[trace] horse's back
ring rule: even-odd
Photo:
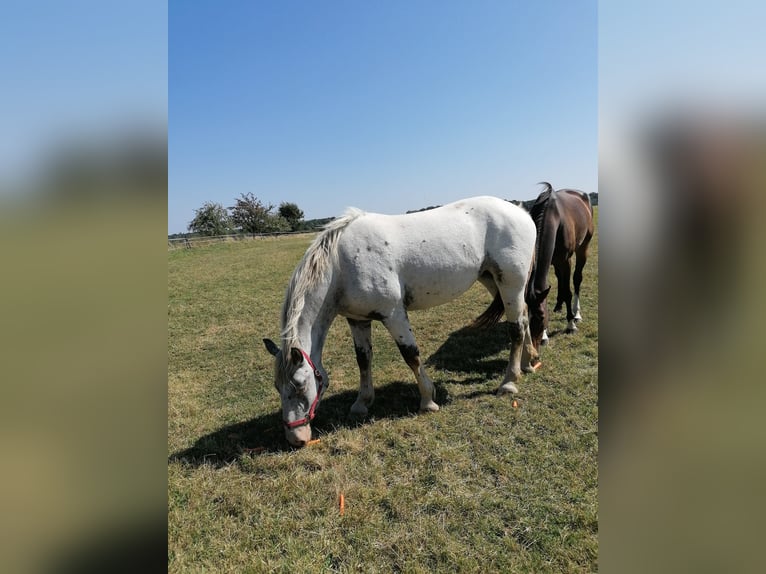
[[[534,224],[526,211],[510,202],[491,196],[479,196],[461,200],[428,210],[400,215],[387,215],[368,213],[354,221],[344,233],[347,245],[349,241],[364,242],[371,248],[380,243],[393,248],[422,251],[429,243],[449,250],[464,244],[483,241],[489,232],[505,237],[510,241],[525,241],[535,234]]]
[[[510,242],[525,241],[531,233],[534,237],[535,228],[529,215],[524,209],[505,200],[492,196],[477,196],[456,201],[434,209],[405,215],[390,216],[397,219],[400,225],[423,230],[435,236],[441,236],[451,243],[461,240],[458,232],[463,229],[478,229],[485,237],[492,232],[497,236],[502,236]],[[442,229],[445,233],[432,233],[435,227]]]

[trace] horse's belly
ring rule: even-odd
[[[476,272],[469,273],[471,274],[453,273],[428,278],[422,277],[404,282],[404,292],[403,296],[405,307],[412,310],[425,309],[450,302],[466,292],[476,281]]]
[[[423,270],[416,274],[390,275],[380,275],[361,282],[357,281],[346,284],[342,290],[338,302],[338,310],[342,315],[352,318],[379,318],[388,316],[398,307],[403,306],[409,310],[425,309],[450,302],[460,296],[471,287],[476,280],[476,272],[427,273]]]

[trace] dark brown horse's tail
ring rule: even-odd
[[[505,307],[499,292],[498,292],[489,306],[480,316],[475,319],[471,325],[472,328],[488,328],[498,323],[503,316],[505,311]]]
[[[583,200],[587,205],[590,211],[592,217],[593,213],[593,206],[589,194],[585,192],[580,192],[580,194]]]

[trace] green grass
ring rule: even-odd
[[[375,401],[366,420],[354,420],[347,414],[358,389],[358,372],[348,327],[341,317],[332,326],[323,357],[331,383],[312,426],[321,443],[296,451],[287,447],[280,421],[280,402],[272,381],[272,359],[261,343],[262,337],[278,338],[279,314],[286,283],[312,235],[220,244],[169,252],[169,371],[168,375],[169,497],[168,559],[170,572],[592,572],[597,570],[598,238],[594,238],[580,296],[584,319],[576,335],[559,334],[567,324],[562,314],[551,314],[552,345],[543,349],[543,369],[520,380],[517,410],[511,407],[511,398],[493,396],[508,359],[506,323],[479,333],[465,328],[491,300],[479,284],[451,304],[410,314],[415,335],[437,389],[438,414],[418,415],[419,396],[415,380],[383,326],[373,322]],[[345,515],[338,514],[338,494],[345,495]],[[262,446],[263,453],[247,452]]]

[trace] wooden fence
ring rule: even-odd
[[[312,234],[317,233],[320,229],[315,230],[304,230],[284,232],[274,232],[255,234],[237,234],[214,236],[202,236],[186,238],[168,238],[168,248],[171,250],[184,248],[189,249],[214,243],[262,239],[284,235],[289,235]]]

